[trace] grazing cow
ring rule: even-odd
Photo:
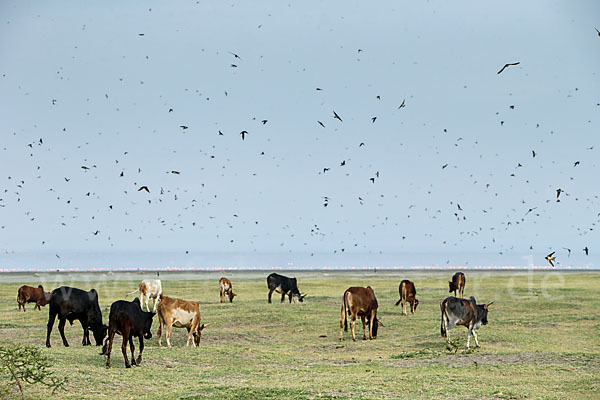
[[[228,295],[229,299],[229,302],[232,303],[233,299],[236,295],[232,290],[232,285],[230,280],[224,277],[223,277],[219,279],[220,291],[220,302],[223,303],[225,302],[225,295]]]
[[[18,289],[18,294],[17,299],[19,310],[20,310],[22,306],[24,312],[26,311],[25,306],[26,303],[36,303],[33,310],[37,309],[41,311],[41,306],[44,306],[48,304],[50,299],[51,293],[49,292],[45,292],[42,285],[40,285],[36,288],[30,286],[24,285]]]
[[[464,297],[464,290],[466,282],[466,280],[465,276],[462,272],[458,272],[453,275],[452,279],[453,280],[448,282],[449,284],[449,292],[453,292],[454,290],[454,295],[456,296],[457,289],[461,298]]]
[[[89,333],[89,329],[92,330],[97,346],[101,346],[103,340],[106,335],[108,327],[102,324],[102,316],[98,300],[98,294],[96,290],[92,289],[87,292],[80,289],[63,286],[52,291],[49,306],[49,317],[47,327],[47,333],[46,346],[51,347],[50,340],[50,336],[57,314],[59,321],[58,328],[65,347],[69,346],[64,334],[64,327],[67,319],[72,325],[74,320],[79,320],[83,328],[84,332],[82,343],[85,346],[90,344]]]
[[[301,295],[298,289],[297,282],[297,278],[289,278],[285,276],[275,273],[271,273],[267,278],[267,283],[269,291],[268,298],[268,303],[271,303],[271,298],[273,291],[277,291],[277,292],[282,294],[281,303],[285,302],[285,296],[288,295],[290,304],[292,300],[302,302],[306,295],[307,294]]]
[[[131,292],[126,295],[128,296],[135,293],[139,291],[140,295],[140,305],[145,303],[147,311],[150,311],[149,306],[149,300],[151,297],[154,301],[153,313],[156,313],[159,300],[162,293],[162,285],[160,280],[155,280],[147,279],[140,282],[138,289]]]
[[[475,330],[488,323],[487,316],[488,312],[488,308],[493,302],[477,306],[475,298],[471,295],[470,299],[465,299],[453,297],[446,298],[441,304],[441,336],[450,342],[448,331],[452,329],[457,325],[461,325],[468,328],[468,335],[466,347],[470,348],[470,338],[472,333],[476,343],[476,347],[480,347]]]
[[[106,367],[110,368],[110,357],[114,336],[117,332],[123,336],[122,350],[126,368],[131,368],[131,365],[139,365],[142,361],[142,354],[144,347],[144,339],[152,339],[151,329],[154,313],[142,311],[140,300],[136,298],[131,302],[124,300],[119,300],[112,303],[110,310],[108,336],[104,344],[101,354],[107,354]],[[134,357],[134,350],[133,337],[138,337],[140,346],[137,361]],[[131,362],[130,364],[127,355],[127,345],[128,341],[130,345],[131,355]]]
[[[161,338],[163,326],[165,326],[166,331],[165,335],[168,347],[171,347],[170,337],[172,326],[179,328],[187,328],[188,332],[188,337],[186,345],[188,347],[193,336],[193,346],[198,347],[200,343],[201,335],[202,330],[210,324],[200,324],[201,316],[199,310],[199,303],[194,301],[189,301],[168,297],[161,294],[158,309],[159,324],[158,333],[158,344],[161,348]]]
[[[413,282],[406,280],[402,280],[399,286],[399,290],[400,298],[395,304],[397,306],[402,302],[403,315],[407,315],[406,306],[407,302],[410,303],[411,309],[411,313],[414,315],[419,302],[416,298],[416,290]]]
[[[377,313],[378,303],[372,288],[369,285],[367,288],[359,287],[351,287],[344,292],[342,302],[340,328],[340,341],[342,341],[342,329],[348,331],[347,316],[351,316],[351,328],[353,340],[356,341],[355,328],[355,323],[357,316],[361,317],[363,328],[363,340],[366,340],[366,325],[369,325],[369,339],[376,339],[379,325],[384,326],[377,318]]]

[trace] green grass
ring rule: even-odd
[[[53,347],[42,351],[54,361],[53,371],[69,377],[68,391],[54,396],[63,399],[100,398],[121,399],[337,399],[430,398],[549,398],[553,399],[600,398],[600,273],[564,273],[564,283],[555,278],[545,278],[545,274],[467,273],[466,296],[473,295],[481,302],[495,300],[488,317],[490,323],[479,330],[480,349],[465,351],[466,328],[458,327],[449,333],[462,346],[455,352],[448,352],[440,335],[440,301],[446,298],[449,273],[399,272],[353,272],[342,273],[296,273],[301,291],[309,293],[303,304],[280,304],[278,295],[274,304],[267,304],[266,278],[241,273],[230,275],[237,296],[233,304],[219,304],[217,275],[197,274],[196,279],[177,280],[177,275],[161,274],[165,295],[200,301],[203,322],[212,323],[204,331],[200,348],[185,347],[186,330],[173,328],[173,348],[158,348],[156,338],[157,320],[153,325],[154,338],[146,342],[143,365],[126,370],[120,350],[121,338],[117,337],[113,350],[111,370],[104,367],[105,358],[99,355],[100,347],[81,347],[82,330],[78,321],[65,329],[71,347],[64,348],[55,324],[51,339]],[[17,311],[16,296],[18,287],[25,282],[36,287],[40,280],[32,275],[22,282],[0,283],[0,344],[20,343],[44,346],[48,307],[35,312],[31,303],[26,313]],[[378,315],[386,326],[380,328],[378,340],[353,342],[350,332],[344,332],[344,341],[339,342],[340,299],[347,286],[373,286],[379,302]],[[68,284],[85,289],[96,287],[106,322],[110,304],[135,288],[137,280],[112,280],[103,275],[97,282],[69,277]],[[395,307],[399,281],[405,277],[415,282],[420,303],[416,315],[401,316],[401,307]],[[49,398],[49,392],[41,387],[28,387],[26,396],[35,399]],[[357,321],[357,337],[362,338],[362,325]],[[130,278],[140,280],[142,274]]]

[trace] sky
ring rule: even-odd
[[[554,250],[558,267],[599,267],[596,251],[600,213],[599,185],[600,41],[600,4],[594,1],[506,1],[495,4],[463,1],[301,2],[256,1],[80,2],[2,1],[0,11],[0,268],[124,266],[182,267],[449,266],[549,266],[543,257]],[[514,64],[497,74],[505,63]]]

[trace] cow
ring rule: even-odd
[[[149,306],[149,300],[151,297],[154,301],[153,313],[157,313],[157,307],[162,290],[162,285],[160,280],[147,279],[140,282],[137,290],[135,290],[127,294],[127,296],[131,295],[139,291],[140,297],[140,305],[145,303],[147,311],[150,311]]]
[[[51,293],[49,292],[45,292],[42,285],[40,285],[36,288],[26,285],[22,285],[18,290],[18,294],[17,299],[19,310],[20,310],[22,306],[24,312],[26,311],[25,306],[26,303],[36,303],[33,310],[37,309],[41,311],[41,306],[44,306],[48,304],[50,299]]]
[[[475,330],[488,323],[487,316],[488,312],[488,308],[493,302],[481,305],[476,304],[475,298],[471,295],[470,299],[451,297],[446,298],[441,304],[441,336],[450,342],[448,331],[452,329],[457,325],[461,325],[468,328],[468,334],[466,348],[470,348],[470,338],[472,333],[476,343],[476,347],[480,347]]]
[[[189,301],[168,297],[161,294],[158,309],[159,326],[158,331],[158,344],[161,348],[161,338],[163,326],[165,327],[165,335],[168,347],[171,347],[170,336],[173,325],[178,328],[185,328],[189,331],[186,346],[189,346],[191,339],[194,346],[198,347],[200,343],[201,335],[202,330],[211,324],[200,324],[201,316],[199,310],[199,303],[194,301]]]
[[[89,333],[89,329],[92,330],[97,346],[102,345],[103,340],[106,335],[108,327],[102,323],[102,315],[98,301],[98,293],[94,288],[87,292],[80,289],[63,286],[52,291],[49,304],[49,317],[47,327],[46,347],[51,348],[50,337],[56,317],[58,316],[59,322],[58,328],[65,348],[69,346],[64,333],[65,322],[68,320],[72,325],[74,320],[79,320],[83,328],[84,332],[82,343],[85,346],[90,344]]]
[[[365,287],[351,287],[344,292],[341,310],[340,333],[340,342],[343,338],[343,334],[342,330],[348,331],[347,316],[351,316],[351,328],[353,340],[356,341],[355,328],[355,322],[358,315],[361,319],[363,327],[363,340],[366,340],[366,325],[369,325],[369,339],[376,339],[379,325],[384,326],[377,318],[377,312],[378,304],[373,289],[369,286]]]
[[[219,281],[220,289],[220,302],[223,303],[225,302],[225,295],[228,295],[229,298],[229,302],[232,303],[233,299],[236,295],[237,294],[233,293],[231,281],[225,277],[221,277]]]
[[[124,300],[120,300],[113,302],[110,309],[108,334],[101,353],[107,355],[106,363],[106,367],[110,368],[110,355],[112,350],[113,340],[116,333],[121,334],[123,338],[122,347],[122,351],[126,368],[131,368],[132,365],[139,365],[142,361],[142,354],[144,347],[144,339],[152,339],[151,329],[152,323],[155,313],[142,311],[140,300],[136,298],[131,302]],[[137,360],[133,357],[135,348],[133,342],[134,337],[139,338],[139,354]],[[130,364],[127,355],[127,343],[129,342],[131,353],[131,362]]]
[[[416,310],[419,303],[418,299],[416,299],[416,290],[413,282],[406,280],[402,280],[399,286],[400,299],[395,303],[395,307],[402,303],[402,315],[407,315],[406,304],[410,303],[411,308],[411,312],[414,316]]]
[[[290,304],[292,300],[302,302],[306,295],[307,294],[301,295],[298,289],[297,282],[297,278],[289,278],[285,276],[275,273],[271,273],[267,278],[267,283],[269,291],[268,296],[268,303],[271,303],[271,299],[273,291],[277,291],[277,292],[282,294],[281,303],[285,302],[285,296],[288,295]]]
[[[449,284],[449,292],[453,292],[454,290],[454,296],[456,296],[457,289],[461,298],[464,297],[464,290],[466,282],[466,280],[465,276],[462,272],[458,272],[453,275],[452,279],[453,280],[448,282]]]

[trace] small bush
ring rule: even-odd
[[[6,394],[10,391],[11,387],[17,386],[24,400],[24,393],[23,388],[24,384],[41,384],[51,389],[54,394],[58,389],[65,390],[64,386],[67,382],[66,378],[58,378],[54,376],[52,371],[47,369],[52,365],[37,347],[28,345],[16,345],[11,347],[0,346],[0,367],[3,376],[7,376],[11,384],[0,386],[0,394]]]

